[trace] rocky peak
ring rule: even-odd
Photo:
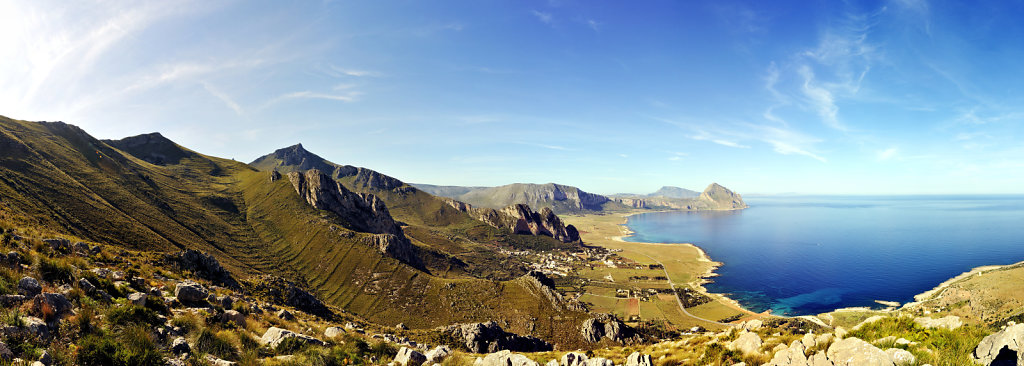
[[[156,132],[127,137],[119,140],[103,140],[109,145],[130,154],[135,157],[142,160],[155,165],[169,165],[178,164],[182,159],[195,156],[195,153],[181,147],[161,134]]]
[[[712,183],[702,192],[698,199],[707,203],[710,204],[712,209],[739,209],[748,207],[743,201],[741,196],[728,189],[723,186],[716,183]]]

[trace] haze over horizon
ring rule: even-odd
[[[1024,119],[1023,60],[1024,4],[935,3],[924,0],[829,2],[530,1],[458,2],[274,2],[80,2],[0,0],[0,115],[23,120],[66,121],[100,138],[117,138],[156,131],[197,152],[247,162],[276,149],[302,142],[308,150],[337,163],[368,167],[410,182],[444,185],[492,186],[518,182],[568,184],[596,193],[649,193],[666,184],[698,190],[715,181],[740,193],[869,194],[1024,193]]]

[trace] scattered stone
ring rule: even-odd
[[[827,352],[827,357],[837,366],[895,366],[888,354],[863,340],[853,337],[844,339],[833,344],[829,348]]]
[[[0,306],[7,307],[13,307],[22,303],[27,299],[24,295],[15,295],[11,294],[9,295],[0,295]]]
[[[752,320],[741,323],[741,328],[745,330],[755,330],[761,328],[763,325],[763,321],[759,319],[756,319]]]
[[[285,338],[297,338],[305,343],[323,346],[325,343],[315,338],[293,332],[288,330],[275,327],[270,327],[261,338],[261,343],[269,345],[272,348],[276,348]]]
[[[129,294],[127,298],[128,298],[129,302],[134,305],[141,306],[145,306],[147,298],[147,294],[139,292],[134,292],[136,293]]]
[[[22,255],[16,251],[12,251],[7,254],[5,260],[7,265],[13,267],[19,266],[23,259]]]
[[[757,333],[742,331],[738,338],[727,345],[727,348],[731,350],[736,350],[741,352],[746,355],[759,353],[761,347],[763,342]]]
[[[148,294],[149,296],[157,298],[161,298],[163,297],[163,293],[160,288],[154,287],[150,287]]]
[[[344,324],[345,329],[349,330],[353,330],[357,329],[357,327],[354,323],[348,322],[346,322],[345,326]]]
[[[326,318],[330,318],[335,315],[317,298],[294,283],[274,276],[265,275],[258,278],[253,287],[253,292],[262,294],[266,296],[272,301],[279,304],[290,306],[307,313]],[[273,311],[273,307],[268,307],[267,311]]]
[[[0,343],[0,360],[7,361],[9,361],[13,359],[13,352],[9,349],[5,343],[1,342]]]
[[[426,352],[426,362],[430,364],[440,363],[450,356],[452,352],[448,346],[442,346],[438,346],[431,350]]]
[[[840,326],[836,326],[834,330],[834,333],[836,340],[844,338],[848,333],[846,329]]]
[[[126,279],[126,275],[124,271],[116,270],[111,272],[111,279],[115,281],[122,281]]]
[[[208,290],[198,283],[190,280],[186,280],[177,284],[175,288],[175,296],[181,303],[193,303],[205,301],[208,295]]]
[[[588,358],[585,354],[576,352],[569,352],[561,357],[561,366],[580,366],[585,365]]]
[[[1024,324],[1014,324],[1006,327],[1000,331],[985,337],[976,348],[973,355],[975,362],[986,365],[1000,365],[999,361],[1011,365],[1015,364],[1018,365],[1024,364],[1024,330]]]
[[[83,242],[76,242],[73,246],[73,250],[76,255],[83,256],[87,256],[90,254],[90,250],[89,245]]]
[[[634,352],[628,356],[626,360],[625,366],[652,366],[653,364],[652,360],[650,355],[641,354],[640,352]]]
[[[957,329],[963,325],[963,323],[958,316],[952,315],[937,319],[928,317],[919,317],[914,319],[915,323],[924,328],[945,328],[951,330]]]
[[[395,328],[398,330],[407,330],[409,329],[404,323],[400,323],[395,326]]]
[[[32,313],[40,316],[49,321],[61,318],[72,313],[72,303],[63,294],[57,293],[42,293],[37,295],[33,298]]]
[[[287,310],[285,309],[280,309],[282,310],[278,311],[276,315],[280,318],[287,321],[291,321],[295,320],[295,318],[293,314]]]
[[[802,342],[798,341],[793,341],[791,346],[787,347],[784,345],[779,345],[785,347],[777,351],[771,361],[765,366],[786,366],[807,365],[808,360],[805,355],[805,349]]]
[[[614,362],[610,360],[605,358],[595,357],[596,358],[591,358],[585,361],[584,366],[614,366]]]
[[[235,310],[226,310],[222,315],[223,322],[227,323],[228,322],[233,322],[239,326],[244,327],[246,323],[246,315],[239,312]]]
[[[232,308],[234,303],[234,299],[232,297],[228,296],[220,296],[215,298],[215,300],[217,304],[226,309],[230,309]]]
[[[427,361],[427,357],[421,353],[413,349],[405,347],[401,347],[397,354],[394,358],[394,362],[404,366],[418,366],[422,364]]]
[[[324,336],[327,338],[333,338],[339,336],[340,336],[346,333],[343,328],[337,327],[333,327],[333,326],[325,329]]]
[[[905,350],[896,348],[891,348],[884,351],[896,365],[910,365],[916,363],[916,357],[911,353]]]
[[[42,241],[46,244],[50,245],[51,249],[55,252],[62,254],[69,254],[71,251],[71,242],[66,239],[53,238],[49,239],[43,239]]]
[[[43,350],[43,351],[38,360],[38,362],[43,364],[44,365],[48,366],[52,364],[53,360],[53,359],[48,350]]]
[[[34,297],[42,292],[42,287],[37,280],[31,277],[25,276],[19,280],[18,285],[18,289],[19,293],[27,297]]]
[[[110,269],[104,268],[95,268],[90,271],[98,276],[98,277],[103,278],[107,278],[111,273]]]
[[[229,361],[217,358],[217,357],[207,354],[205,355],[205,359],[210,365],[217,366],[232,366],[237,364],[234,362]]]
[[[190,249],[179,252],[167,256],[167,261],[177,265],[185,270],[193,272],[201,278],[233,288],[238,288],[239,284],[223,266],[210,254]]]
[[[35,317],[29,316],[20,318],[23,324],[30,334],[37,337],[41,339],[49,339],[50,335],[48,326],[42,319]]]
[[[899,338],[894,341],[894,343],[897,345],[906,346],[911,345],[915,342],[912,342],[904,338]]]
[[[803,345],[805,349],[810,349],[816,346],[816,339],[814,334],[812,333],[807,333],[801,338],[801,342]]]

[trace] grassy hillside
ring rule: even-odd
[[[379,253],[362,241],[366,234],[345,231],[335,215],[315,209],[301,200],[287,179],[271,180],[271,174],[231,160],[210,157],[162,142],[153,146],[164,158],[159,166],[137,158],[155,156],[145,143],[131,146],[131,154],[92,137],[76,127],[62,123],[34,123],[1,118],[0,127],[0,208],[19,223],[42,227],[105,244],[156,252],[192,248],[211,253],[239,278],[262,273],[275,274],[304,283],[327,302],[378,323],[391,325],[402,322],[412,327],[435,327],[455,322],[496,320],[508,324],[509,331],[531,332],[567,346],[578,342],[578,326],[586,315],[558,309],[514,277],[522,272],[522,265],[497,253],[496,247],[556,245],[542,238],[511,236],[484,225],[455,210],[446,209],[443,202],[419,190],[377,190],[397,219],[410,224],[409,237],[432,261],[425,273]],[[362,183],[361,191],[371,190],[378,177],[355,174],[347,184]],[[181,152],[180,158],[168,158],[168,149]]]

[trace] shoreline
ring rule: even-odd
[[[947,280],[941,283],[932,289],[916,295],[914,295],[914,302],[907,303],[902,307],[905,307],[923,302],[924,301],[931,299],[940,294],[950,286],[958,282],[969,278],[976,275],[981,275],[985,273],[1012,267],[1024,265],[1024,261],[1005,265],[988,265],[975,267],[968,271]]]
[[[692,243],[637,242],[627,241],[624,239],[635,234],[627,225],[629,217],[641,214],[653,213],[682,212],[678,210],[657,210],[659,211],[639,212],[635,211],[621,215],[623,220],[618,226],[622,235],[611,237],[611,240],[624,243],[657,246],[687,246],[695,249],[700,256],[696,259],[700,262],[711,263],[710,267],[694,281],[688,284],[701,293],[736,309],[746,315],[740,319],[745,320],[752,318],[758,318],[772,315],[770,310],[760,313],[755,312],[745,307],[736,300],[722,294],[709,292],[703,285],[710,282],[706,279],[719,276],[715,271],[725,263],[712,260],[702,248]],[[742,209],[732,209],[730,210],[716,210],[719,211],[733,211]]]

